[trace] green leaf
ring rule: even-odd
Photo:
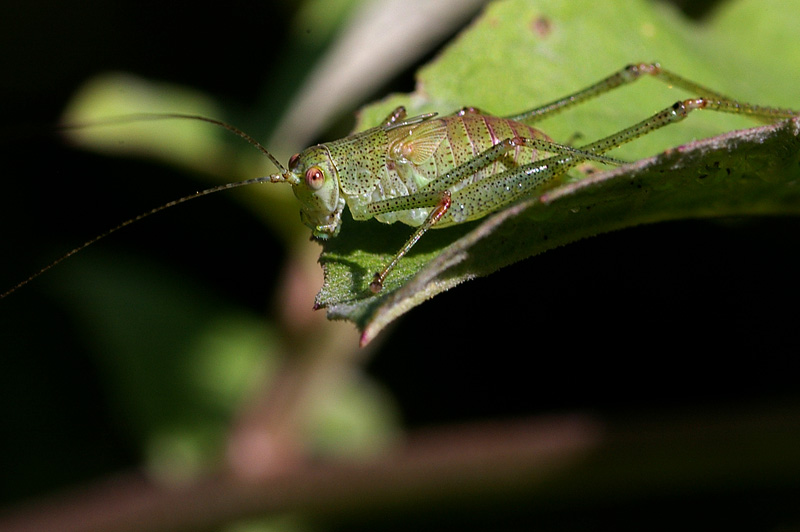
[[[753,121],[740,116],[698,111],[683,123],[662,129],[612,152],[629,160],[665,153],[615,170],[565,182],[507,210],[471,224],[428,232],[386,280],[384,291],[376,297],[367,290],[373,273],[383,267],[413,231],[407,226],[345,220],[340,236],[325,243],[321,259],[326,281],[317,298],[317,305],[328,309],[329,318],[352,320],[363,330],[362,343],[367,343],[389,322],[425,300],[468,279],[489,274],[506,265],[578,239],[638,224],[681,218],[757,214],[795,214],[800,207],[794,182],[798,179],[798,121],[732,133],[727,132],[753,126]],[[395,96],[362,111],[361,127],[372,126],[398,105],[405,105],[411,114],[435,111],[445,114],[468,104],[499,116],[517,113],[574,92],[633,62],[656,60],[672,71],[715,90],[762,105],[797,107],[792,80],[800,78],[800,44],[793,16],[781,16],[778,2],[730,2],[703,24],[693,23],[660,5],[636,0],[595,7],[573,2],[508,0],[494,3],[434,61],[420,71],[415,93]],[[577,133],[588,143],[635,123],[689,95],[646,78],[539,124],[556,141],[566,141]],[[780,64],[776,59],[772,42],[781,42]],[[758,36],[768,26],[769,40]]]

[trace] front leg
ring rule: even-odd
[[[417,229],[390,261],[381,271],[374,274],[373,280],[370,284],[370,290],[375,294],[379,293],[383,287],[383,283],[386,277],[422,236],[426,232],[438,222],[447,212],[451,204],[451,195],[449,191],[445,191],[439,194],[440,199],[431,211],[423,224],[418,227]]]

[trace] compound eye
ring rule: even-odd
[[[294,171],[297,166],[299,162],[300,156],[298,152],[290,157],[288,164],[289,168],[289,170]]]
[[[317,190],[321,188],[324,183],[324,176],[323,172],[320,168],[316,166],[311,166],[306,172],[305,177],[306,184],[313,190]]]

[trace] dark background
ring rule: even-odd
[[[722,409],[743,405],[795,405],[800,398],[795,367],[798,288],[796,279],[798,220],[762,219],[681,222],[630,229],[555,250],[443,295],[404,316],[367,368],[394,393],[409,428],[450,422],[579,410],[620,417],[630,413]],[[2,286],[13,284],[65,250],[120,220],[194,188],[191,178],[148,163],[111,159],[70,150],[37,127],[54,123],[73,89],[97,71],[119,70],[198,87],[236,109],[269,109],[290,93],[262,102],[263,87],[276,83],[270,72],[291,53],[284,48],[291,3],[239,2],[212,5],[147,5],[125,2],[34,2],[0,8],[2,170]],[[104,404],[103,377],[70,325],[69,311],[48,296],[46,283],[34,283],[0,303],[1,400],[4,407],[0,495],[7,504],[137,465],[141,457]],[[235,205],[217,199],[163,216],[102,244],[159,259],[212,285],[220,296],[262,313],[274,294],[269,281],[258,291],[243,272],[262,271],[267,278],[281,263],[272,234]],[[798,494],[799,483],[782,489],[755,489],[704,498],[696,495],[629,505],[623,502],[552,514],[555,523],[572,514],[575,529],[625,513],[631,522],[671,504],[684,510],[748,508],[750,531],[799,522],[788,501]],[[250,131],[267,131],[277,116],[242,116]],[[383,90],[411,90],[414,84],[408,72]],[[179,231],[180,241],[162,236]]]

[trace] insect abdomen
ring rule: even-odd
[[[446,123],[447,137],[440,147],[442,163],[458,166],[471,160],[481,153],[505,139],[515,137],[533,138],[550,140],[545,134],[534,128],[512,120],[466,111],[443,119]],[[461,186],[481,180],[487,177],[506,170],[515,165],[527,164],[541,158],[536,150],[524,147],[517,147],[505,157],[498,160],[485,169],[476,173],[472,178],[465,181]]]
[[[476,112],[465,111],[453,115],[426,121],[420,124],[392,129],[387,132],[387,159],[385,175],[375,184],[372,194],[373,201],[410,195],[420,191],[458,166],[475,160],[476,156],[505,139],[516,137],[533,138],[549,140],[543,133],[527,125],[507,119],[484,115]],[[541,158],[535,149],[519,146],[505,156],[450,187],[451,192],[495,174]],[[401,222],[414,226],[420,225],[427,217],[430,207],[420,207],[412,209],[379,214],[376,218],[385,223]]]

